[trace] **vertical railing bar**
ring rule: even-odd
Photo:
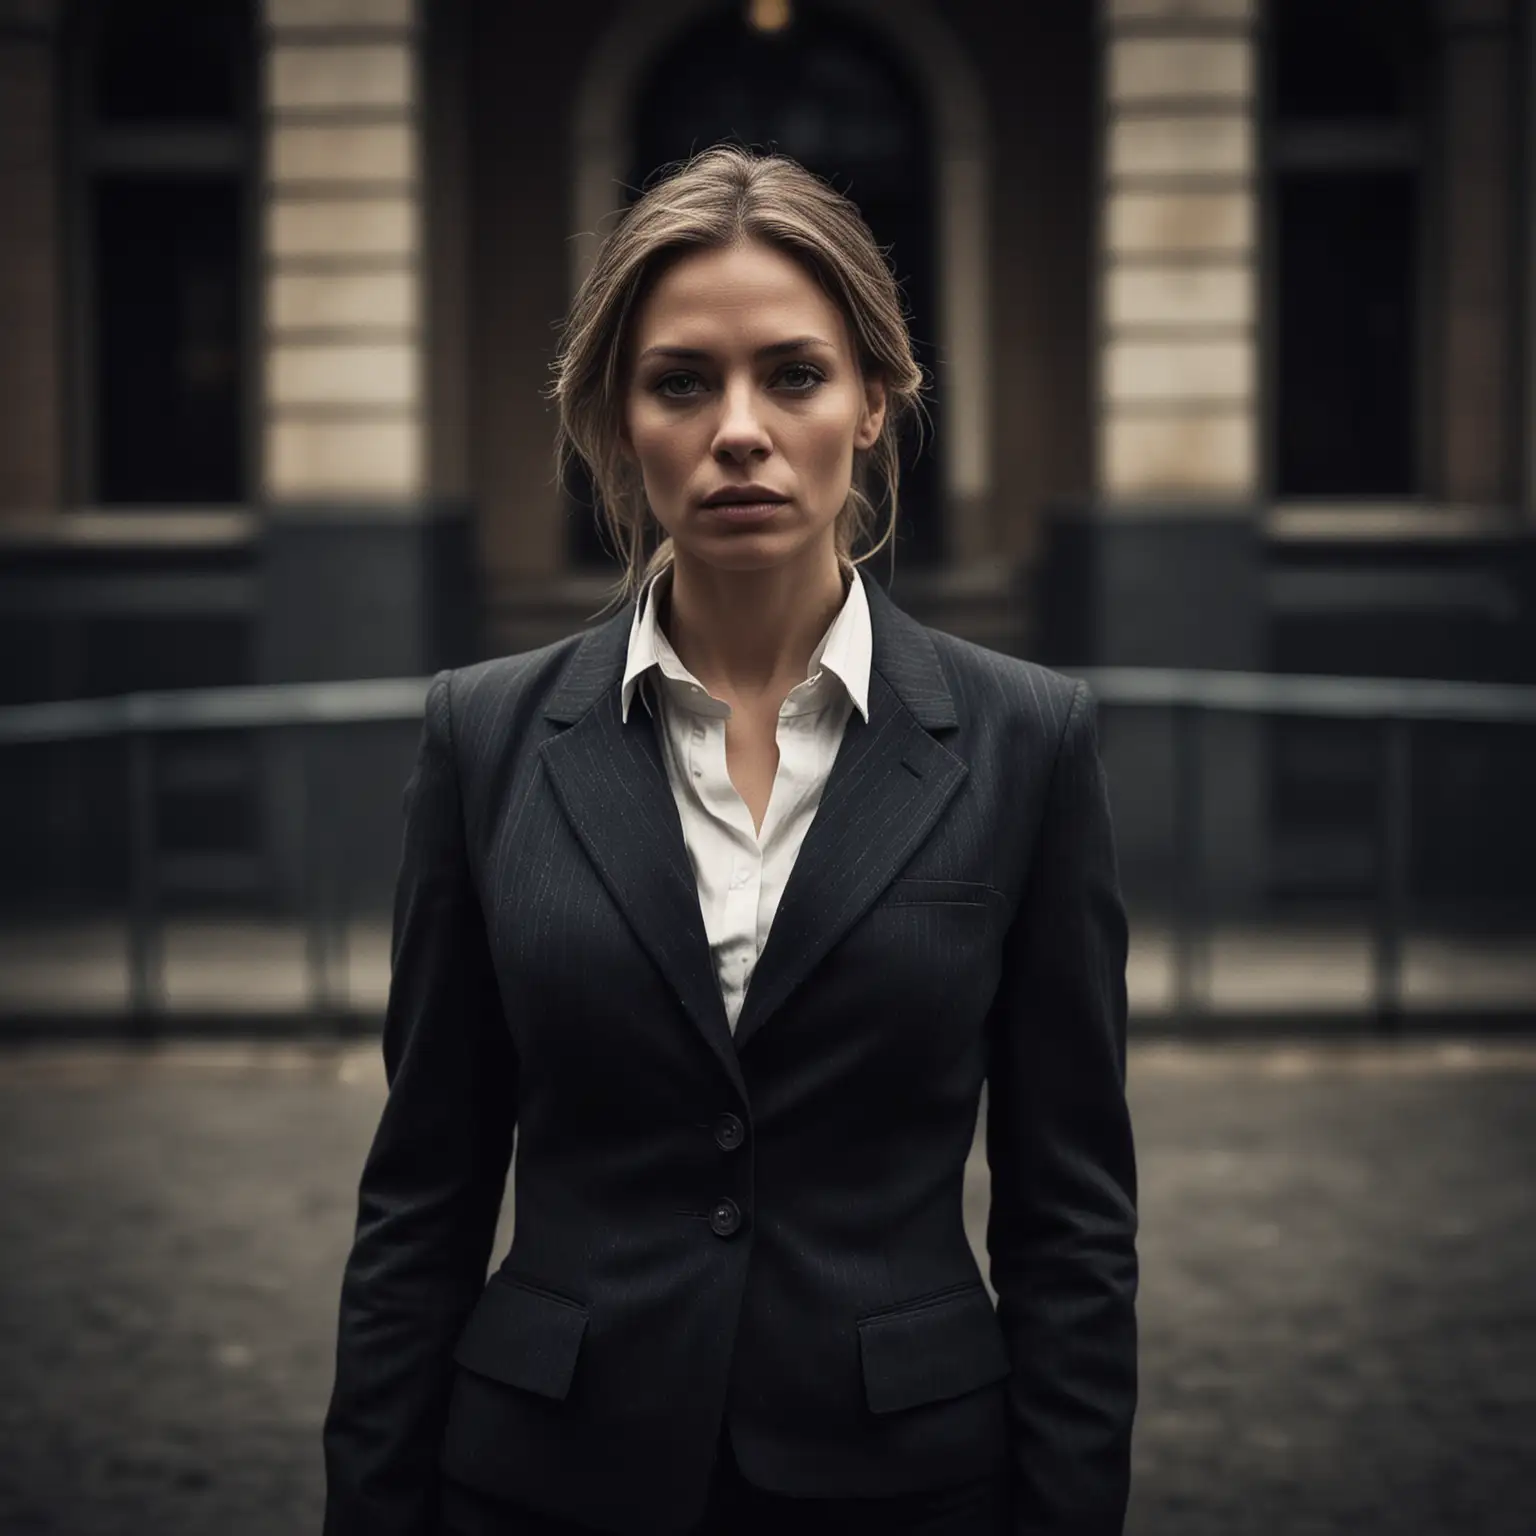
[[[134,1029],[147,1032],[163,1001],[163,959],[159,942],[158,885],[155,861],[154,769],[155,738],[151,732],[140,729],[129,734],[129,921],[128,928],[129,1012]]]
[[[318,850],[318,832],[322,817],[316,813],[308,732],[300,726],[294,736],[299,755],[297,814],[296,818],[300,853],[302,919],[304,924],[306,965],[310,1011],[313,1017],[323,1017],[327,1010],[328,980],[326,973],[325,938]]]
[[[321,927],[325,972],[325,985],[317,1022],[321,1029],[335,1029],[341,1008],[338,983],[338,968],[341,943],[338,925],[338,903],[337,890],[340,878],[340,852],[338,826],[342,811],[335,768],[336,755],[333,734],[318,726],[315,731],[317,739],[316,763],[317,811],[314,828],[319,875],[317,906]]]
[[[1174,1010],[1181,1020],[1191,1017],[1198,1001],[1194,983],[1198,930],[1202,915],[1203,872],[1201,868],[1203,852],[1200,824],[1201,808],[1201,775],[1199,726],[1199,706],[1185,703],[1173,707],[1175,823],[1174,834],[1179,891],[1176,905],[1172,949]]]
[[[1411,842],[1411,725],[1406,717],[1386,717],[1380,723],[1384,761],[1380,832],[1380,866],[1378,880],[1374,980],[1377,1029],[1390,1033],[1401,1026],[1403,1007],[1403,947],[1408,916]]]
[[[337,1035],[343,1032],[343,1021],[351,1013],[350,952],[348,918],[350,899],[350,882],[347,877],[349,844],[344,832],[347,826],[348,805],[343,796],[344,770],[337,767],[339,753],[332,751],[329,800],[333,812],[327,820],[331,830],[330,852],[332,877],[329,885],[331,916],[331,1002],[333,1010],[332,1028]]]

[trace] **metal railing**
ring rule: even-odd
[[[1379,731],[1381,796],[1377,832],[1381,856],[1377,880],[1372,952],[1373,1002],[1377,1026],[1387,1033],[1398,1027],[1403,1015],[1403,950],[1408,921],[1412,817],[1413,725],[1427,723],[1536,724],[1536,687],[1452,681],[1109,667],[1078,669],[1103,706],[1160,709],[1172,715],[1174,744],[1174,846],[1183,884],[1175,911],[1173,971],[1174,1012],[1187,1018],[1195,1009],[1193,980],[1200,935],[1207,927],[1202,838],[1203,757],[1199,749],[1203,717],[1210,714],[1340,720],[1374,724]]]
[[[1173,725],[1174,850],[1181,883],[1173,930],[1174,1011],[1184,1017],[1196,1008],[1193,981],[1201,932],[1206,925],[1201,813],[1204,794],[1201,730],[1206,716],[1299,717],[1373,723],[1381,733],[1381,794],[1372,966],[1376,1020],[1390,1030],[1402,1017],[1403,944],[1408,921],[1414,724],[1429,722],[1536,724],[1536,687],[1474,683],[1108,667],[1065,669],[1088,682],[1103,710],[1165,711]],[[120,738],[128,746],[129,872],[129,1011],[136,1020],[151,1021],[160,1011],[159,885],[154,827],[155,753],[162,738],[182,733],[412,722],[421,719],[428,677],[160,692],[0,708],[0,748]],[[332,1013],[329,930],[335,915],[317,898],[307,902],[304,919],[309,998],[315,1016]],[[306,826],[313,808],[302,805]]]

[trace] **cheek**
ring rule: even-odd
[[[821,482],[835,485],[851,474],[853,454],[852,430],[844,414],[807,422],[802,441],[802,450],[806,472]]]
[[[686,474],[686,462],[690,451],[686,433],[676,421],[660,421],[654,413],[642,408],[631,412],[629,420],[630,440],[641,470],[648,484],[665,484]]]

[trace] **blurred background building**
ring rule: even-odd
[[[894,579],[884,550],[871,567],[911,612],[957,634],[1052,662],[1536,682],[1536,27],[1526,0],[695,0],[574,0],[542,8],[489,0],[0,0],[0,704],[210,685],[407,676],[568,635],[599,612],[614,572],[580,485],[554,482],[547,383],[560,318],[607,219],[661,165],[726,136],[791,153],[853,195],[893,257],[934,386],[932,443],[910,455]],[[1373,878],[1380,757],[1367,721],[1212,721],[1201,807],[1212,888],[1233,904],[1274,904],[1363,889]],[[169,742],[156,767],[157,835],[177,844],[186,889],[260,903],[292,884],[306,833],[291,809],[295,758],[283,742],[230,730]],[[1530,887],[1529,740],[1463,725],[1422,731],[1413,781],[1413,885],[1423,899]],[[116,888],[127,864],[121,757],[12,755],[0,883],[13,906],[58,886]],[[1127,880],[1155,891],[1168,843],[1175,733],[1168,717],[1117,720],[1107,738]],[[356,855],[351,873],[376,895],[391,879],[409,729],[339,759],[346,800],[392,831]]]
[[[547,385],[560,319],[607,220],[663,164],[727,136],[789,152],[852,194],[891,253],[934,386],[931,446],[909,449],[899,544],[868,567],[920,619],[988,645],[1094,673],[1131,924],[1129,1081],[1140,1166],[1142,1378],[1129,1535],[1532,1536],[1535,1387],[1536,688],[1536,618],[1536,0],[272,0],[0,0],[0,1313],[0,1530],[186,1533],[318,1530],[325,1489],[317,1439],[334,1367],[336,1292],[357,1213],[356,1181],[386,1093],[376,1040],[334,1052],[334,1030],[377,1031],[390,984],[388,911],[425,673],[567,636],[602,612],[614,575],[580,482],[555,483]],[[964,1182],[967,1233],[987,1275],[985,1113]],[[137,1040],[158,1032],[241,1036],[231,1052]],[[1359,1049],[1361,1024],[1452,1038]],[[1234,1052],[1191,1043],[1208,1026],[1245,1037]],[[127,1036],[129,1049],[75,1050],[91,1034]]]

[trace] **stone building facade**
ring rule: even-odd
[[[939,627],[1056,662],[1536,679],[1536,32],[1529,0],[1026,0],[576,0],[535,10],[494,0],[0,0],[0,683],[7,701],[191,685],[414,674],[571,632],[602,608],[611,574],[577,488],[554,482],[546,385],[558,322],[602,224],[655,165],[729,132],[778,144],[848,187],[892,249],[934,385],[935,442],[914,464],[892,592]],[[1370,801],[1374,760],[1364,739],[1241,723],[1212,730],[1208,842],[1234,890],[1355,870],[1370,853],[1340,834]],[[1171,741],[1166,721],[1125,719],[1108,742],[1132,866],[1164,840]],[[206,773],[273,825],[273,754],[234,743]],[[1454,742],[1428,763],[1429,794],[1498,770]]]

